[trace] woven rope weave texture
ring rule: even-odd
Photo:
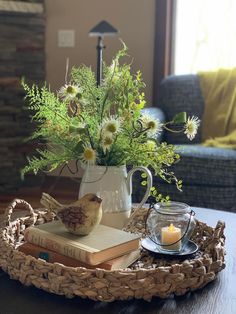
[[[158,259],[143,250],[141,254],[141,258],[129,268],[111,271],[100,269],[88,269],[81,267],[74,268],[65,266],[58,263],[49,263],[43,260],[26,255],[16,249],[23,240],[24,229],[32,225],[48,222],[54,219],[54,215],[43,210],[34,211],[30,205],[23,200],[14,200],[7,208],[5,214],[5,223],[6,227],[0,230],[0,267],[9,274],[12,279],[18,280],[23,284],[28,286],[32,285],[52,293],[63,295],[70,298],[78,296],[84,298],[109,302],[117,300],[125,300],[134,298],[143,299],[149,301],[155,296],[166,298],[172,294],[178,295],[182,295],[189,291],[192,291],[203,287],[208,283],[215,279],[218,272],[225,268],[224,258],[225,254],[224,245],[224,223],[219,221],[215,228],[209,227],[205,223],[198,221],[192,239],[199,245],[200,249],[198,253],[191,259],[181,260],[172,260]],[[144,223],[147,212],[147,208],[143,208],[136,211],[126,230],[132,232],[145,234]],[[18,203],[25,205],[23,206],[29,211],[29,215],[10,222],[12,212]]]

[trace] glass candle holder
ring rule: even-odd
[[[195,218],[193,217],[195,213],[191,209],[189,205],[183,203],[177,202],[167,202],[165,203],[157,203],[151,206],[149,210],[148,216],[146,222],[146,227],[149,237],[157,246],[158,250],[164,253],[172,254],[181,253],[183,250],[185,245],[189,240],[192,234],[196,224]]]

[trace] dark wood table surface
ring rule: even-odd
[[[117,301],[111,303],[97,302],[78,298],[70,299],[66,299],[65,297],[51,294],[33,287],[25,287],[19,282],[14,280],[10,280],[8,275],[0,270],[0,314],[71,314],[86,313],[113,314],[117,313],[124,314],[138,313],[189,314],[236,314],[236,214],[223,211],[218,211],[210,209],[196,208],[196,216],[199,220],[207,222],[208,225],[215,226],[218,219],[226,222],[226,248],[227,252],[226,259],[226,268],[218,274],[218,278],[202,289],[185,295],[180,297],[172,297],[165,299],[154,298],[150,303],[143,300]]]

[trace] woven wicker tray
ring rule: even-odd
[[[125,300],[135,298],[142,298],[149,301],[155,296],[165,298],[174,293],[176,295],[182,295],[189,291],[198,289],[215,279],[217,273],[225,267],[224,257],[225,253],[224,248],[224,223],[219,221],[214,229],[199,221],[191,239],[199,245],[200,250],[191,259],[181,260],[172,260],[158,259],[154,256],[150,255],[147,251],[143,250],[140,259],[130,267],[125,269],[111,271],[100,269],[88,269],[81,267],[74,268],[65,266],[58,263],[49,263],[43,260],[26,255],[16,249],[23,240],[24,229],[31,225],[44,223],[54,219],[54,215],[43,210],[34,211],[30,205],[23,200],[15,199],[7,208],[5,214],[5,227],[0,230],[0,267],[9,274],[12,279],[18,280],[23,284],[28,286],[33,285],[49,292],[72,298],[78,296],[84,298],[109,302],[116,300]],[[137,211],[128,225],[127,230],[133,232],[145,233],[144,226],[147,209],[144,208]],[[11,222],[11,215],[15,207],[19,203],[25,207],[30,213],[24,217],[19,218]]]

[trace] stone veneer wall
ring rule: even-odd
[[[26,163],[26,156],[32,151],[32,144],[25,142],[25,139],[31,134],[34,127],[30,121],[29,113],[24,107],[23,92],[20,83],[21,78],[25,77],[26,81],[30,83],[42,83],[45,79],[45,60],[44,45],[45,19],[43,11],[43,3],[32,3],[17,1],[0,1],[0,100],[0,195],[17,189],[22,185],[22,181],[20,177],[20,170]]]

